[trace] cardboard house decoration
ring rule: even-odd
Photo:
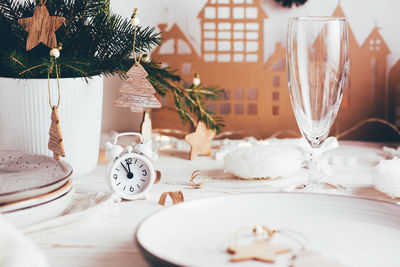
[[[164,44],[153,51],[152,57],[177,70],[189,85],[193,77],[193,72],[199,73],[204,84],[217,85],[223,90],[220,101],[208,103],[208,108],[224,118],[226,126],[224,131],[234,131],[239,136],[251,135],[260,138],[265,138],[281,130],[298,131],[290,101],[286,70],[286,51],[281,43],[276,43],[273,54],[264,63],[264,23],[267,23],[268,16],[261,6],[260,0],[208,0],[198,16],[201,27],[201,54],[198,55],[190,42],[175,23],[168,31],[166,24],[159,24]],[[362,120],[370,117],[389,118],[400,127],[400,74],[400,63],[396,64],[389,79],[390,86],[389,90],[390,98],[387,93],[387,56],[391,53],[376,26],[363,44],[359,45],[350,27],[349,26],[349,62],[350,66],[342,103],[332,134],[348,129]],[[183,128],[175,111],[169,107],[173,107],[172,99],[163,99],[164,108],[153,112],[153,127],[158,128]],[[362,128],[361,138],[372,138],[380,133],[376,130],[382,128],[374,125]],[[339,3],[332,16],[346,17]],[[357,137],[353,134],[350,138]]]

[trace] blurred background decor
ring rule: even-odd
[[[154,17],[141,21],[145,23],[158,24],[164,44],[154,50],[151,57],[176,70],[189,85],[194,70],[199,73],[203,81],[218,85],[222,92],[218,101],[207,104],[208,109],[214,112],[224,120],[226,126],[224,130],[233,132],[240,137],[252,135],[258,138],[266,138],[279,131],[297,131],[289,100],[285,59],[286,55],[285,48],[287,17],[313,15],[349,17],[349,70],[342,103],[332,134],[339,134],[366,119],[372,118],[383,119],[400,127],[399,86],[399,74],[400,38],[395,34],[396,16],[389,6],[396,5],[395,1],[387,0],[387,8],[372,2],[361,4],[355,0],[325,2],[310,0],[302,5],[295,5],[304,1],[245,0],[218,0],[188,1],[176,0],[166,3],[156,0],[137,3],[142,10],[149,10],[152,5],[160,6]],[[349,139],[380,140],[398,140],[399,135],[386,125],[372,120],[343,138]],[[183,129],[181,125],[176,123],[177,117],[170,107],[174,105],[174,100],[166,97],[163,101],[163,108],[153,112],[153,127]],[[112,5],[123,12],[122,8],[132,4],[127,1],[117,1]],[[292,3],[291,8],[286,8]]]

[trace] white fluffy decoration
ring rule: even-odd
[[[378,165],[374,168],[372,182],[375,188],[380,191],[393,198],[397,198],[400,197],[400,157],[396,157],[391,160],[381,160]]]
[[[302,158],[302,154],[298,149],[291,147],[279,145],[275,145],[261,146],[258,145],[250,147],[244,147],[228,153],[224,158],[224,168],[226,172],[231,172],[236,176],[244,179],[267,178],[271,178],[271,179],[290,176],[301,169],[303,159]]]

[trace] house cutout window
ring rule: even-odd
[[[217,105],[218,105],[218,113],[221,115],[228,115],[232,114],[239,115],[257,115],[258,111],[257,99],[258,99],[258,88],[243,89],[245,88],[236,88],[231,90],[229,89],[222,89],[220,95],[220,100]]]
[[[216,45],[215,41],[205,41],[204,44],[204,50],[207,51],[215,51]]]
[[[217,61],[220,62],[229,62],[231,59],[231,55],[229,54],[218,54],[218,56]]]
[[[371,39],[370,42],[370,50],[372,51],[376,50],[374,51],[379,51],[380,49],[381,44],[381,40],[379,39]]]
[[[233,18],[236,19],[243,19],[244,17],[244,8],[242,7],[237,7],[233,8]]]
[[[215,39],[216,35],[216,32],[214,31],[204,31],[203,38],[206,39]]]
[[[274,75],[273,78],[273,87],[276,88],[280,86],[280,76],[278,75]]]
[[[177,53],[180,54],[191,54],[191,50],[190,47],[184,40],[178,39],[178,49]]]
[[[216,17],[216,11],[215,7],[206,7],[204,11],[205,12],[204,14],[205,18],[210,19],[215,19]]]
[[[237,100],[244,100],[244,89],[242,88],[238,89],[235,89],[234,99]]]
[[[272,99],[275,101],[279,101],[280,94],[278,93],[280,92],[273,92],[272,95]]]
[[[235,114],[242,115],[240,114],[244,114],[244,104],[242,103],[236,103],[234,106],[234,107]]]
[[[249,19],[255,19],[257,18],[257,14],[258,12],[257,8],[253,7],[247,7],[246,10],[246,18]]]
[[[223,103],[219,104],[219,113],[222,115],[227,115],[231,114],[231,104],[229,103]]]
[[[213,113],[216,113],[216,103],[207,103],[206,105],[206,109]]]
[[[221,92],[220,95],[220,100],[230,100],[231,98],[231,93],[229,89],[223,89],[219,91]]]
[[[279,106],[272,106],[272,115],[274,116],[278,116],[279,114]]]
[[[253,103],[249,103],[247,106],[247,114],[250,115],[257,115],[257,104]]]
[[[173,54],[174,52],[174,40],[172,39],[170,40],[169,40],[164,43],[163,44],[160,48],[160,49],[159,53],[162,54]]]
[[[191,74],[191,63],[183,63],[182,66],[182,73],[183,75],[187,75]]]
[[[230,11],[229,7],[218,7],[218,18],[221,19],[228,19],[230,16]]]
[[[210,55],[210,53],[206,53],[205,55],[204,53],[204,59],[206,62],[210,62],[215,61],[215,54],[211,53]]]

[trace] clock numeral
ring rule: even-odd
[[[132,162],[132,158],[128,158],[125,160],[127,164],[131,164]]]
[[[131,191],[129,192],[134,192],[134,187],[132,185],[129,190]]]
[[[113,177],[115,180],[119,177],[118,176],[117,174],[114,174]]]
[[[142,172],[143,176],[147,176],[147,171],[146,170],[142,170]]]

